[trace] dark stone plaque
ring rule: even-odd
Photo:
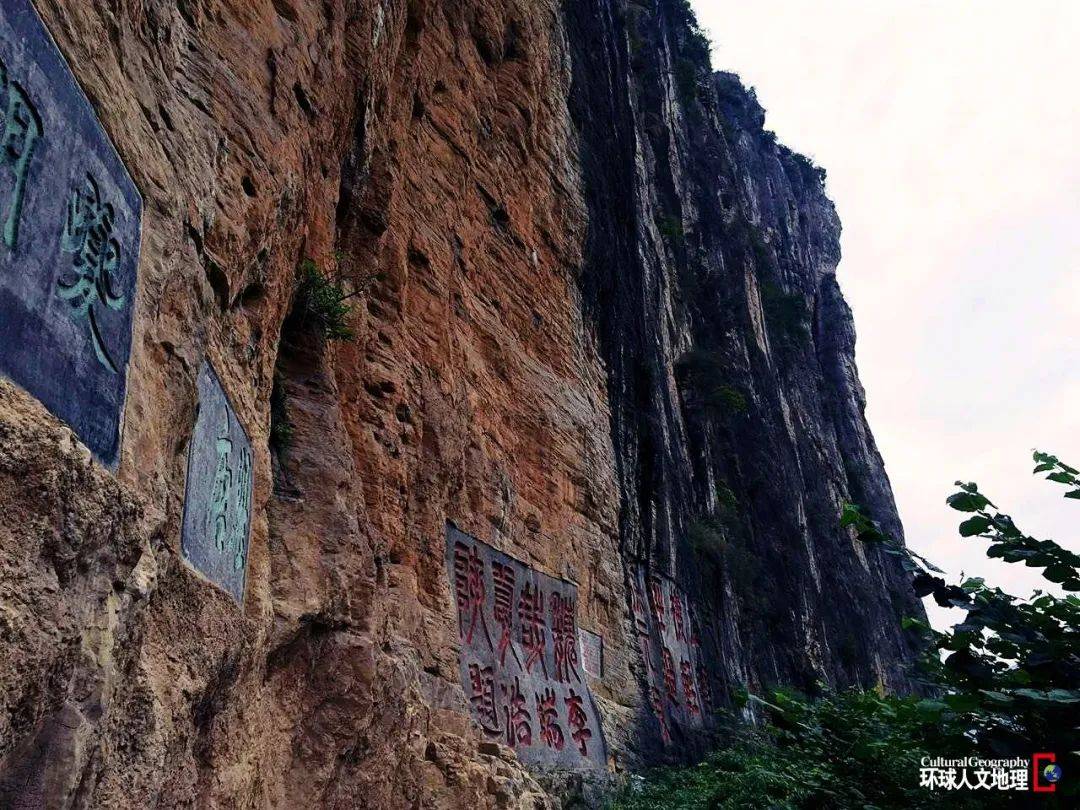
[[[713,677],[702,649],[703,631],[698,617],[685,593],[670,579],[650,573],[640,565],[634,573],[631,596],[631,613],[645,672],[648,692],[647,699],[657,724],[661,740],[667,745],[678,742],[679,735],[686,730],[701,727],[712,722],[716,708],[713,693]]]
[[[606,749],[600,722],[580,661],[576,620],[577,589],[573,584],[540,573],[449,525],[447,529],[447,567],[457,615],[461,647],[460,667],[462,683],[474,719],[489,738],[514,747],[524,763],[575,769],[605,767]]]
[[[579,642],[581,653],[581,658],[584,671],[593,678],[603,678],[603,640],[602,636],[579,627]]]
[[[0,5],[0,370],[68,424],[103,464],[114,469],[118,460],[140,245],[141,197],[74,76],[28,0],[4,0]]]
[[[181,541],[184,558],[197,570],[242,603],[247,565],[253,479],[251,446],[247,434],[239,422],[215,372],[208,362],[204,362],[198,378],[199,405],[197,418],[190,443]]]

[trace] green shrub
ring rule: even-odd
[[[729,412],[736,413],[745,413],[748,408],[746,397],[737,388],[724,384],[717,385],[713,393],[713,398],[717,406]]]
[[[313,331],[325,340],[353,340],[355,336],[348,324],[351,307],[345,300],[351,296],[344,290],[339,280],[324,274],[312,259],[305,259],[300,268],[301,276],[294,303],[292,316],[300,326]]]
[[[690,398],[706,410],[726,414],[742,414],[747,412],[749,408],[748,400],[741,389],[727,381],[728,372],[723,356],[719,353],[695,348],[680,358],[676,365],[676,373],[680,381],[685,387]]]
[[[697,99],[698,89],[698,73],[696,65],[690,60],[686,58],[680,58],[676,60],[674,73],[677,96],[684,108],[689,106]]]
[[[673,243],[679,243],[683,238],[684,234],[681,221],[673,216],[657,216],[654,221],[661,235],[667,240]]]
[[[773,271],[776,266],[776,257],[765,240],[760,229],[746,221],[745,228],[750,248],[754,258],[755,265],[759,271]]]
[[[683,52],[703,68],[711,69],[711,42],[700,25],[689,0],[673,0],[672,7],[677,21],[684,25],[686,38]]]
[[[946,500],[949,506],[970,516],[959,525],[960,536],[988,541],[987,556],[1041,570],[1042,577],[1069,593],[1063,596],[1038,591],[1024,600],[987,585],[982,578],[968,578],[957,584],[947,584],[940,570],[884,534],[874,522],[855,506],[846,506],[841,524],[853,527],[861,541],[880,545],[886,553],[900,557],[905,568],[912,573],[916,594],[965,611],[965,618],[946,633],[934,631],[918,618],[905,618],[904,626],[923,635],[931,650],[922,663],[928,683],[943,689],[943,696],[931,706],[943,723],[958,725],[983,747],[1015,755],[1029,755],[1034,751],[1075,752],[1080,750],[1080,608],[1080,556],[1051,540],[1040,540],[1023,533],[1010,516],[1002,512],[972,483],[956,482],[961,489]],[[1080,499],[1080,473],[1053,456],[1035,452],[1035,474],[1047,473],[1046,479],[1069,487],[1066,498]],[[1080,792],[1080,780],[1070,780],[1072,790]]]
[[[738,500],[734,493],[726,483],[720,482],[717,486],[716,490],[717,500],[721,514],[726,515],[734,515],[738,507]]]
[[[717,565],[722,565],[728,544],[724,534],[724,528],[722,522],[712,517],[699,517],[692,521],[688,528],[688,539],[691,547],[696,554],[710,557]]]
[[[962,739],[943,738],[919,707],[918,698],[883,697],[871,692],[827,693],[813,701],[792,690],[777,689],[765,699],[744,695],[765,718],[761,728],[751,729],[730,721],[724,735],[729,742],[696,766],[657,769],[647,774],[643,783],[629,785],[609,803],[610,810],[757,808],[873,808],[976,807],[971,796],[930,792],[918,786],[920,759],[933,753],[926,743],[928,736],[936,738],[939,744],[955,744],[957,753],[971,749]],[[983,807],[986,795],[976,797]]]
[[[777,284],[770,282],[766,282],[761,285],[761,298],[767,326],[773,339],[783,347],[791,349],[804,344],[810,339],[809,314],[804,297],[798,293],[789,293]]]
[[[709,560],[726,573],[737,595],[742,603],[741,607],[748,612],[753,612],[756,591],[764,571],[761,561],[742,544],[736,515],[721,509],[718,514],[700,517],[692,521],[688,529],[688,540],[696,556]]]
[[[885,534],[858,506],[845,505],[840,522],[863,541],[899,558],[920,596],[931,596],[940,605],[961,608],[966,616],[948,632],[932,631],[921,618],[905,618],[901,626],[926,638],[928,650],[921,667],[928,697],[887,695],[855,690],[836,693],[819,684],[820,694],[812,700],[790,689],[773,689],[763,698],[742,693],[763,721],[759,727],[746,727],[729,718],[721,736],[727,742],[698,765],[657,769],[632,782],[609,801],[610,810],[749,808],[974,808],[1027,806],[1037,795],[997,790],[931,790],[918,786],[922,757],[1029,758],[1038,751],[1055,752],[1065,775],[1054,794],[1043,795],[1037,806],[1051,808],[1077,807],[1080,781],[1069,776],[1080,772],[1080,711],[1080,556],[1055,542],[1027,536],[972,483],[957,482],[960,488],[946,502],[967,516],[959,526],[960,537],[986,540],[987,556],[1040,569],[1043,576],[1066,592],[1063,596],[1037,591],[1028,599],[1019,599],[974,577],[949,585],[936,567]],[[1051,455],[1035,452],[1035,472],[1069,488],[1064,497],[1080,500],[1080,472]],[[723,544],[725,538],[715,525],[695,522],[697,543]]]

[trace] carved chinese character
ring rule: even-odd
[[[228,438],[229,432],[228,417],[226,413],[222,436],[218,438],[215,445],[217,460],[211,496],[211,516],[213,521],[215,546],[220,553],[224,553],[228,544],[230,515],[228,514],[229,496],[232,486],[232,474],[231,461],[232,441]]]
[[[652,604],[654,618],[660,635],[663,636],[667,626],[664,599],[663,586],[661,580],[653,578],[649,582],[649,592]]]
[[[539,662],[545,678],[548,677],[545,658],[546,634],[544,620],[544,594],[528,582],[523,586],[518,605],[518,612],[521,623],[521,641],[526,654],[524,669],[529,674],[534,663]]]
[[[505,667],[505,656],[508,648],[521,668],[521,663],[511,642],[513,601],[515,592],[515,583],[516,577],[514,569],[509,565],[493,562],[492,568],[494,587],[494,618],[501,628],[497,651],[500,667]]]
[[[578,670],[578,646],[574,600],[554,592],[551,597],[552,617],[552,633],[553,637],[556,680],[569,683],[571,673],[579,683],[581,679]]]
[[[215,547],[220,554],[233,554],[233,571],[240,571],[243,567],[246,548],[246,532],[250,507],[251,479],[251,451],[246,447],[241,448],[234,481],[233,454],[233,443],[229,438],[229,418],[226,412],[221,436],[216,440],[215,447],[217,459],[210,501],[210,513],[214,528]]]
[[[700,715],[701,711],[698,703],[698,699],[691,662],[683,659],[680,666],[686,709],[692,715]]]
[[[665,745],[670,745],[672,740],[663,701],[658,688],[654,686],[649,686],[649,703],[658,722],[662,740]]]
[[[0,59],[0,123],[2,127],[0,134],[0,165],[11,170],[14,175],[13,187],[6,204],[7,214],[3,224],[2,240],[11,251],[17,248],[20,221],[30,164],[36,145],[43,135],[43,122],[22,86],[11,78],[4,63]]]
[[[526,699],[520,688],[519,679],[515,676],[513,686],[504,685],[502,689],[507,698],[506,702],[503,706],[507,744],[513,747],[521,745],[528,746],[532,744],[531,716],[526,707]]]
[[[240,451],[236,479],[236,496],[233,501],[232,518],[228,541],[228,549],[233,555],[233,566],[235,572],[243,569],[246,552],[247,529],[250,512],[252,465],[250,450],[243,446]]]
[[[488,735],[495,736],[500,734],[498,711],[495,702],[495,694],[492,667],[488,666],[482,667],[478,664],[472,663],[468,666],[471,692],[469,701],[481,727]]]
[[[125,297],[114,289],[114,274],[118,271],[120,260],[120,245],[113,236],[115,214],[112,205],[102,202],[99,187],[92,176],[87,175],[83,187],[73,191],[69,200],[66,219],[61,237],[61,250],[75,255],[72,263],[73,277],[60,276],[58,280],[58,295],[72,306],[72,316],[87,319],[94,350],[100,363],[116,374],[119,370],[106,348],[98,320],[95,305],[100,303],[112,310],[121,310],[126,302]]]
[[[486,593],[483,562],[477,549],[457,541],[454,553],[455,587],[459,614],[459,626],[460,632],[466,643],[471,644],[477,625],[481,627],[490,649],[494,649],[484,614],[484,608]]]
[[[678,706],[677,691],[678,688],[673,658],[669,649],[665,645],[662,649],[663,676],[664,684],[668,699],[674,704]]]
[[[540,737],[548,747],[558,751],[563,749],[565,742],[564,732],[558,723],[558,714],[556,698],[556,694],[553,689],[549,688],[542,693],[536,693],[535,697],[538,721],[540,730]]]
[[[593,734],[588,727],[588,717],[583,707],[583,698],[571,688],[569,692],[569,696],[564,699],[568,715],[568,723],[573,730],[571,737],[577,745],[582,756],[588,756],[587,743]]]
[[[683,642],[688,642],[688,635],[686,631],[686,623],[684,617],[682,596],[678,590],[673,589],[671,597],[671,603],[672,617],[676,640]]]

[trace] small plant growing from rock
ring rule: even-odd
[[[353,340],[355,336],[347,321],[352,307],[345,301],[361,291],[346,293],[339,278],[333,278],[323,273],[313,260],[305,259],[300,268],[301,278],[297,291],[292,315],[298,323],[313,331],[325,340]]]
[[[679,58],[675,64],[675,82],[679,100],[684,107],[688,107],[697,99],[698,91],[698,70],[694,62],[686,58]]]
[[[761,299],[766,321],[772,336],[780,345],[790,349],[803,344],[810,338],[809,313],[803,296],[797,293],[789,293],[777,284],[772,282],[764,282],[761,287]]]
[[[753,614],[758,595],[756,590],[762,578],[763,564],[745,545],[739,534],[737,514],[730,512],[722,505],[717,513],[697,517],[689,524],[687,536],[690,546],[697,558],[711,563],[726,574],[747,615]]]
[[[747,412],[749,404],[745,395],[741,389],[727,381],[728,374],[721,353],[695,349],[683,356],[676,365],[676,371],[680,380],[684,384],[689,400],[702,409],[725,414],[742,414]]]
[[[747,239],[754,258],[756,267],[760,270],[775,271],[777,263],[775,255],[769,246],[761,232],[760,228],[746,221],[745,226]]]
[[[656,216],[655,223],[658,229],[664,239],[674,243],[679,243],[682,239],[684,234],[681,222],[676,218],[672,216]]]
[[[690,0],[675,0],[672,5],[675,16],[685,27],[685,40],[683,51],[705,70],[711,69],[711,43],[706,33],[701,27],[693,10]]]

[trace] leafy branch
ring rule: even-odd
[[[888,536],[856,506],[845,506],[841,523],[854,529],[861,541],[884,544],[886,553],[902,555],[904,568],[914,574],[913,583],[917,596],[933,598],[938,605],[965,610],[965,618],[946,633],[934,631],[919,619],[905,619],[904,626],[925,635],[932,649],[923,662],[932,683],[943,688],[942,698],[924,701],[924,708],[954,715],[946,719],[966,724],[967,731],[996,751],[1023,751],[1035,743],[1038,750],[1076,751],[1080,742],[1075,713],[1080,701],[1080,599],[1073,592],[1080,591],[1080,556],[1052,540],[1040,540],[1026,534],[972,483],[958,482],[959,491],[947,497],[947,505],[968,516],[958,525],[961,537],[986,540],[988,557],[1040,569],[1042,577],[1069,593],[1061,597],[1038,590],[1026,601],[986,584],[983,578],[968,578],[958,585],[948,584],[935,567]],[[1064,497],[1080,499],[1080,473],[1053,456],[1035,452],[1035,474],[1047,473],[1046,479],[1071,487]]]

